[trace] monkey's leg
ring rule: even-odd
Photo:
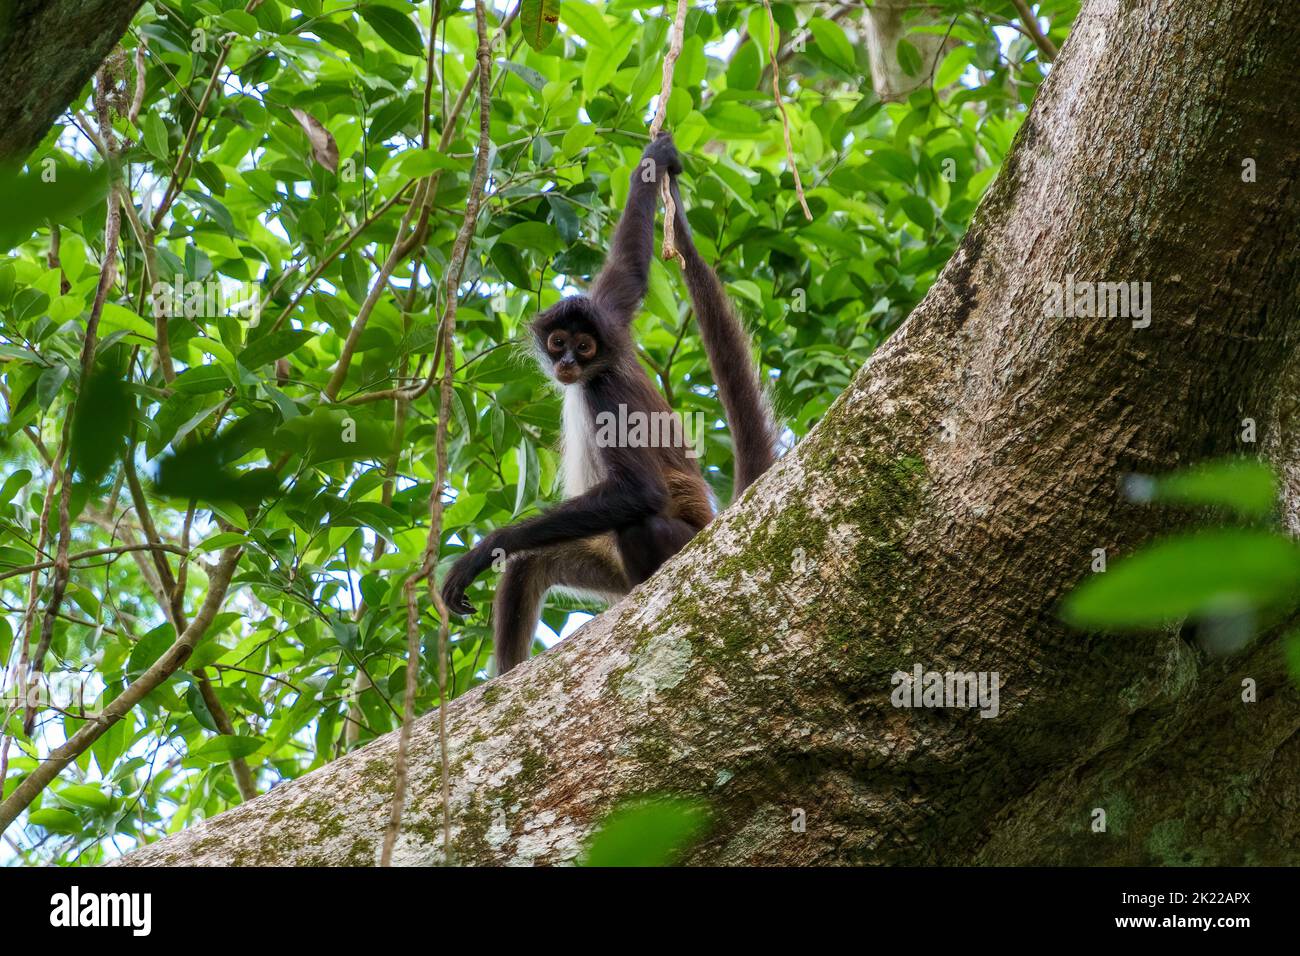
[[[545,595],[552,587],[561,587],[611,600],[626,594],[630,587],[611,536],[604,535],[597,538],[584,539],[517,555],[508,562],[495,596],[493,611],[494,642],[498,674],[505,673],[528,658]]]
[[[656,516],[618,531],[618,546],[630,583],[634,586],[648,579],[662,564],[679,551],[697,532],[697,528],[678,518]]]

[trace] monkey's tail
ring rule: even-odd
[[[683,243],[682,253],[685,260],[685,274],[704,345],[731,433],[734,457],[734,500],[776,461],[779,435],[771,404],[759,378],[758,368],[751,354],[749,338],[732,310],[724,289],[716,274],[690,243]]]

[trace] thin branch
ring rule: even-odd
[[[148,543],[99,548],[68,556],[68,562],[73,563],[95,557],[112,554],[121,554],[138,551],[159,550],[166,551],[187,557],[189,551],[173,545]],[[9,569],[0,574],[0,580],[24,574],[37,572],[55,566],[58,559]]]
[[[663,63],[661,89],[655,115],[649,128],[649,138],[652,144],[665,124],[667,105],[672,93],[675,64],[681,52],[683,44],[684,23],[688,5],[686,0],[679,0],[671,32],[670,46]],[[662,256],[665,261],[678,258],[685,262],[675,248],[674,233],[676,210],[670,187],[669,177],[665,176],[660,184],[661,197],[664,204],[664,232]]]
[[[1011,0],[1012,4],[1017,10],[1025,32],[1048,61],[1054,60],[1058,55],[1059,51],[1055,44],[1043,33],[1038,22],[1026,0]]]
[[[780,73],[778,59],[778,40],[779,32],[774,21],[770,0],[762,0],[766,11],[769,27],[769,52],[772,64],[772,88],[781,117],[788,164],[793,176],[797,197],[807,220],[811,222],[814,218],[807,204],[798,167],[793,150],[788,116],[780,89]]]

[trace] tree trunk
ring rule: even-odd
[[[1129,472],[1158,473],[1201,459],[1256,448],[1239,440],[1248,417],[1296,493],[1297,295],[1300,273],[1300,79],[1294,67],[1300,27],[1268,0],[1093,0],[1087,4],[964,242],[924,301],[802,443],[651,581],[548,654],[450,704],[454,860],[463,864],[569,862],[603,814],[627,796],[668,791],[702,795],[712,808],[712,830],[689,859],[697,863],[1091,864],[1300,862],[1300,692],[1286,680],[1273,637],[1226,661],[1207,659],[1170,630],[1125,638],[1075,633],[1056,618],[1057,602],[1088,573],[1096,547],[1115,560],[1177,523],[1174,513],[1126,503],[1119,486]],[[126,857],[130,864],[369,864],[376,859],[388,813],[395,734],[294,782]],[[1001,713],[893,707],[891,674],[922,669],[998,672]],[[440,862],[437,737],[427,714],[413,739],[411,801],[395,861]],[[1076,280],[1152,283],[1150,327],[1122,318],[1045,317],[1046,283]],[[1258,703],[1241,701],[1242,678],[1258,681]],[[1107,811],[1107,832],[1091,831],[1096,808]],[[1243,182],[1243,161],[1253,160],[1258,181]]]
[[[38,145],[57,118],[70,104],[124,32],[143,0],[14,0],[0,15],[0,89],[5,91],[0,107],[0,162],[22,160]]]

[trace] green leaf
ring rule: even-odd
[[[398,10],[378,4],[363,4],[358,11],[362,17],[388,45],[399,52],[420,57],[424,54],[423,42],[419,30],[409,16]]]
[[[592,867],[660,867],[674,864],[689,845],[701,832],[707,822],[707,813],[698,801],[673,798],[636,802],[617,809],[606,818],[593,836],[583,856],[582,865]]]
[[[246,757],[260,750],[266,743],[265,738],[259,737],[221,735],[208,740],[196,750],[188,754],[191,759],[212,763],[224,762],[241,757]]]
[[[1236,459],[1206,464],[1156,479],[1150,489],[1150,497],[1153,501],[1197,506],[1212,505],[1227,507],[1249,517],[1263,516],[1272,512],[1278,500],[1278,487],[1272,469],[1257,461]]]
[[[33,552],[25,548],[16,548],[0,545],[0,567],[15,567],[33,563]]]
[[[458,170],[466,168],[466,161],[456,159],[434,150],[409,150],[398,156],[396,168],[403,176],[412,179],[424,178],[439,169],[446,170]]]
[[[729,89],[742,90],[756,90],[761,74],[761,61],[757,46],[753,41],[744,43],[736,52],[727,68],[727,85]]]
[[[564,198],[553,193],[548,193],[546,198],[551,210],[552,220],[564,243],[571,243],[578,238],[580,230],[580,221],[575,208],[571,202]]]
[[[936,88],[943,89],[958,81],[971,62],[971,48],[963,44],[957,46],[949,53],[945,57],[935,76],[934,84]]]
[[[259,30],[259,24],[256,18],[243,10],[227,10],[219,16],[221,23],[234,32],[250,38],[256,36]]]
[[[1262,531],[1229,529],[1198,532],[1160,541],[1090,577],[1063,601],[1062,619],[1081,629],[1114,631],[1153,628],[1191,615],[1233,614],[1248,610],[1286,609],[1300,597],[1300,545],[1279,534]]]
[[[184,194],[203,207],[208,214],[227,235],[233,237],[237,235],[237,230],[232,215],[223,203],[214,197],[196,190],[185,190]]]
[[[538,71],[507,59],[498,59],[498,65],[507,71],[515,74],[527,85],[536,91],[541,92],[546,85],[547,81]]]
[[[235,532],[220,532],[206,539],[195,547],[195,551],[201,553],[222,550],[233,545],[244,544],[250,542],[248,536]]]
[[[519,474],[517,485],[516,496],[512,517],[518,516],[526,504],[536,498],[539,482],[539,472],[536,448],[527,438],[522,438],[518,452]]]
[[[704,116],[708,122],[718,132],[738,137],[754,139],[765,135],[763,117],[754,109],[737,101],[715,103]]]
[[[916,47],[906,39],[900,39],[897,44],[896,53],[900,68],[910,77],[918,77],[922,69],[922,62],[920,54]]]
[[[911,195],[903,197],[900,201],[900,205],[907,217],[927,234],[934,228],[935,220],[934,211],[928,200],[919,196]]]
[[[204,728],[214,733],[220,732],[203,696],[199,683],[193,682],[189,687],[186,693],[186,702],[195,717]]]
[[[450,531],[455,531],[464,527],[477,518],[486,501],[486,495],[479,493],[460,493],[455,501],[446,511],[444,515],[444,527]]]
[[[112,302],[104,304],[100,326],[100,334],[125,330],[151,340],[155,334],[154,326],[130,309],[118,305]]]
[[[203,365],[189,368],[177,376],[172,386],[174,390],[188,394],[201,394],[225,389],[233,384],[225,370],[220,365]]]
[[[148,633],[134,645],[127,663],[126,672],[128,680],[136,680],[170,648],[175,640],[176,634],[171,624],[163,624]]]
[[[820,18],[812,18],[807,25],[812,34],[818,49],[822,53],[837,65],[843,67],[846,71],[853,72],[857,70],[856,59],[853,48],[840,26],[832,21]]]
[[[520,19],[523,36],[528,44],[534,49],[540,51],[546,48],[555,37],[560,15],[560,0],[520,0]]]
[[[583,149],[589,145],[595,138],[595,129],[591,125],[579,124],[571,127],[566,131],[561,141],[561,149],[566,156],[573,158]]]
[[[404,528],[409,523],[397,511],[378,502],[363,501],[353,503],[342,513],[331,518],[331,524],[336,527],[361,526],[369,528],[392,544],[397,529]]]
[[[169,443],[180,441],[224,403],[220,401],[213,402],[211,398],[204,398],[178,390],[166,399],[153,417],[154,430],[150,433],[146,442],[146,454],[149,459],[156,457]]]
[[[533,284],[529,269],[516,247],[508,243],[499,242],[491,249],[489,254],[492,261],[506,281],[518,288],[529,289]]]
[[[88,784],[72,784],[60,788],[57,792],[58,797],[64,801],[76,805],[98,810],[109,809],[112,805],[112,798],[103,792],[99,786]]]
[[[331,630],[337,643],[342,647],[348,650],[352,650],[356,648],[359,642],[359,628],[354,622],[343,620],[336,616],[330,619]]]
[[[612,81],[618,70],[619,66],[626,57],[637,37],[637,31],[629,26],[620,29],[613,43],[589,49],[587,58],[583,66],[582,86],[585,101],[591,102],[595,95]]]
[[[9,504],[20,490],[31,480],[32,474],[28,469],[19,468],[8,476],[0,488],[0,505]]]
[[[271,333],[254,341],[238,354],[238,362],[247,369],[254,370],[279,358],[292,353],[308,341],[315,337],[316,333],[309,330],[283,329]]]
[[[598,55],[599,51],[606,50],[613,44],[613,36],[600,10],[594,5],[583,0],[565,0],[562,13],[564,22],[576,33],[590,44],[589,55]]]
[[[497,239],[498,244],[506,244],[523,249],[535,251],[551,257],[563,247],[555,227],[547,223],[535,221],[528,221],[513,225],[504,231]]]
[[[30,824],[41,827],[47,831],[72,835],[81,835],[84,829],[78,817],[70,811],[56,808],[43,808],[28,812],[27,820]]]
[[[364,47],[355,35],[353,21],[349,19],[346,24],[338,24],[323,20],[312,21],[311,31],[327,43],[344,51],[351,57],[357,60],[365,59],[366,52]]]
[[[167,160],[170,152],[168,142],[168,132],[166,124],[162,117],[156,113],[149,113],[143,117],[143,131],[145,144],[151,154],[156,158],[162,160]]]

